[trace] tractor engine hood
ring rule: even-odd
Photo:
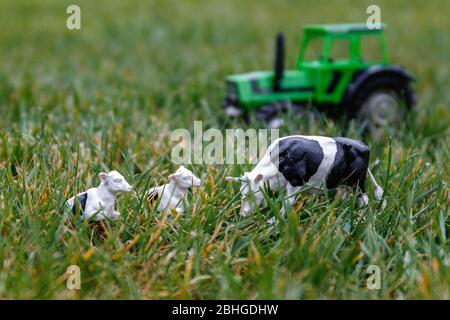
[[[239,93],[243,87],[249,87],[254,94],[265,94],[281,92],[310,91],[314,89],[310,78],[306,72],[302,72],[295,70],[288,70],[283,72],[283,75],[281,81],[281,86],[279,90],[275,92],[274,85],[274,81],[275,73],[272,71],[259,71],[240,74],[232,75],[226,78],[227,82],[234,83],[237,87]]]
[[[279,82],[279,87],[275,88],[274,78],[276,74],[272,71],[259,71],[241,74],[231,75],[226,78],[226,88],[225,107],[232,111],[228,113],[238,114],[238,106],[245,109],[256,108],[258,105],[267,104],[278,101],[297,101],[299,100],[308,101],[312,98],[315,88],[311,73],[303,71],[293,70],[287,70],[282,73],[282,76]]]

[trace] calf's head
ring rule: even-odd
[[[173,174],[169,175],[169,180],[176,183],[177,184],[182,188],[187,189],[193,187],[199,187],[201,184],[201,180],[197,177],[189,170],[184,167],[185,166],[180,166],[177,171]]]
[[[102,184],[104,184],[109,191],[113,193],[124,192],[129,192],[133,189],[132,188],[120,173],[116,171],[112,171],[108,173],[102,172],[99,175]]]
[[[254,212],[264,199],[264,196],[261,190],[263,176],[262,174],[258,174],[255,176],[247,172],[241,177],[226,177],[226,181],[232,181],[241,183],[240,191],[242,198],[241,202],[240,215],[245,216],[252,212]]]

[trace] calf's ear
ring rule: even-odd
[[[102,173],[98,173],[100,174],[98,175],[101,181],[102,182],[106,182],[108,178],[108,174],[104,172],[100,172]]]
[[[263,175],[262,174],[258,174],[255,178],[254,182],[256,183],[260,182],[263,178]]]
[[[171,181],[177,181],[178,179],[178,175],[176,174],[172,174],[168,176],[168,179]]]

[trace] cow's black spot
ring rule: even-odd
[[[278,164],[278,169],[289,183],[293,186],[302,186],[316,173],[324,157],[324,153],[320,145],[317,141],[307,139],[299,137],[291,137],[279,141],[278,150],[278,155],[279,159]],[[272,153],[270,158],[274,158]],[[277,152],[276,149],[272,152]]]
[[[159,191],[155,190],[151,192],[150,192],[148,196],[148,199],[150,203],[154,203],[158,198],[158,192]]]
[[[87,199],[87,192],[86,192],[78,195],[77,196],[74,200],[74,203],[72,209],[73,213],[75,214],[78,212],[80,212],[84,213],[86,205]]]
[[[365,189],[365,180],[369,161],[370,151],[368,147],[361,142],[356,140],[338,137],[333,139],[336,141],[337,153],[333,165],[327,179],[327,188],[332,189],[337,187],[340,185],[346,185],[354,188],[358,185],[363,193]]]

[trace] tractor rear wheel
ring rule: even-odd
[[[409,84],[409,81],[402,78],[394,76],[380,75],[370,79],[363,84],[357,91],[352,102],[351,115],[354,118],[361,124],[364,130],[369,132],[376,137],[382,137],[386,132],[384,131],[395,129],[404,119],[408,110],[414,107],[415,103],[415,98],[414,93]]]

